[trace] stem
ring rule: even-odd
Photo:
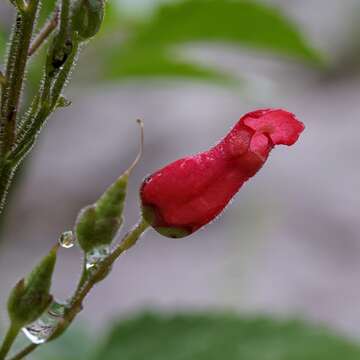
[[[51,106],[52,112],[56,107],[58,101],[62,91],[66,85],[66,83],[75,65],[78,56],[80,52],[80,45],[79,40],[77,34],[73,38],[73,49],[71,54],[67,60],[58,76],[55,81],[52,88],[51,99]]]
[[[110,255],[100,263],[94,273],[92,274],[84,280],[84,276],[81,277],[79,284],[68,309],[67,309],[62,322],[61,321],[48,341],[52,341],[61,335],[68,328],[82,308],[82,304],[85,298],[93,287],[108,274],[109,270],[112,265],[120,255],[130,248],[135,245],[137,241],[149,226],[149,224],[143,219],[141,219],[131,232],[128,233]],[[38,345],[32,344],[25,348],[12,358],[8,360],[20,360],[36,349]],[[79,286],[81,282],[83,285]]]
[[[101,262],[95,272],[85,281],[83,286],[77,291],[73,297],[70,307],[65,315],[65,319],[67,318],[71,322],[76,315],[81,309],[83,300],[96,283],[106,275],[109,269],[119,256],[131,247],[136,244],[137,241],[149,226],[149,224],[142,218],[132,231],[127,234],[120,243],[108,257]]]
[[[51,34],[56,28],[58,24],[59,14],[59,9],[56,9],[54,15],[50,20],[40,32],[32,43],[30,47],[28,52],[28,56],[31,57],[42,45]]]
[[[4,86],[6,82],[6,79],[2,72],[0,70],[0,87]]]
[[[61,41],[64,43],[66,39],[69,35],[69,26],[70,4],[70,0],[62,0],[61,3],[61,13],[60,26],[59,33]]]
[[[12,323],[10,326],[4,339],[2,345],[0,349],[0,360],[4,360],[9,351],[17,336],[20,330],[20,327]]]
[[[88,278],[89,277],[88,272],[86,268],[86,258],[84,257],[82,269],[81,275],[76,289],[75,294],[79,292]]]
[[[40,344],[30,344],[17,354],[13,357],[8,360],[20,360],[22,359],[36,349],[39,345]]]
[[[52,82],[53,79],[48,76],[45,77],[43,89],[40,96],[40,109],[37,113],[25,120],[18,132],[19,143],[16,146],[10,155],[10,159],[14,164],[18,165],[32,148],[33,147],[40,132],[50,114],[55,110],[59,98],[74,65],[77,56],[79,52],[78,41],[75,37],[74,42],[74,48],[72,53],[55,80]],[[32,109],[35,113],[36,108]]]
[[[7,61],[5,77],[6,81],[1,96],[0,130],[0,154],[4,157],[11,148],[15,140],[16,122],[25,73],[28,57],[28,53],[34,28],[34,25],[39,4],[39,0],[30,0],[25,10],[17,12],[15,25],[11,41],[11,44]]]
[[[38,135],[50,115],[56,108],[57,103],[63,89],[76,61],[76,58],[79,52],[79,44],[76,36],[74,39],[74,47],[72,53],[55,79],[48,76],[44,78],[44,83],[39,95],[35,99],[28,116],[21,125],[18,130],[17,139],[17,144],[8,156],[6,168],[0,162],[0,215],[3,209],[9,187],[16,168],[17,168],[35,144]]]
[[[121,242],[109,256],[108,258],[104,260],[104,266],[111,266],[120,255],[127,250],[136,244],[137,241],[140,237],[149,227],[150,226],[148,222],[143,218],[141,218],[141,219],[137,225],[135,226],[133,230],[126,235],[125,236]]]
[[[5,202],[11,182],[13,178],[15,169],[10,166],[8,162],[7,164],[4,159],[4,163],[0,165],[0,214],[1,214],[5,204]]]

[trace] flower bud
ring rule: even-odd
[[[33,270],[25,280],[23,279],[18,282],[10,294],[8,301],[8,312],[12,323],[20,327],[22,327],[36,320],[46,309],[52,301],[52,297],[50,294],[51,281],[56,261],[58,247],[56,245],[50,252]]]
[[[97,246],[97,242],[93,240],[96,232],[96,208],[94,205],[90,205],[81,210],[76,221],[75,227],[76,237],[78,242],[80,246],[84,252],[88,252],[92,250],[92,248]]]
[[[207,151],[175,161],[146,178],[143,183],[140,192],[144,218],[161,234],[168,237],[179,238],[191,234],[211,221],[222,212],[225,207],[246,181],[260,170],[274,146],[279,144],[288,145],[294,144],[305,127],[293,114],[283,110],[264,109],[252,112],[243,116],[223,140]]]
[[[128,175],[126,172],[116,180],[104,193],[98,200],[96,203],[85,208],[81,211],[76,222],[75,228],[76,234],[80,247],[87,253],[93,249],[105,245],[110,245],[121,226],[123,222],[123,217],[122,217],[127,189]]]
[[[74,7],[72,23],[73,23],[73,29],[78,32],[79,36],[82,41],[89,39],[98,33],[102,24],[104,18],[104,14],[105,0],[78,0]]]
[[[87,207],[80,212],[75,225],[75,231],[80,246],[85,253],[89,253],[94,249],[111,244],[118,231],[123,223],[123,212],[126,198],[127,188],[129,177],[132,171],[142,156],[144,135],[143,132],[143,124],[141,120],[136,120],[140,126],[140,148],[137,156],[132,164],[103,194],[94,204]]]

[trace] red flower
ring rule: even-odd
[[[283,110],[264,109],[252,112],[243,116],[223,140],[207,151],[175,161],[146,178],[141,187],[141,197],[144,218],[160,233],[170,237],[181,237],[191,234],[215,218],[225,207],[246,181],[257,173],[265,162],[270,152],[275,145],[291,145],[295,143],[305,126],[292,114]]]

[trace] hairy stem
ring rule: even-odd
[[[45,77],[44,83],[40,98],[40,103],[34,109],[34,114],[29,116],[29,118],[23,123],[18,135],[19,139],[19,142],[14,150],[10,155],[10,160],[16,164],[19,164],[34,145],[37,137],[49,116],[55,109],[60,96],[73,67],[78,53],[78,44],[77,39],[74,39],[74,48],[72,53],[55,80],[48,76]],[[39,112],[35,110],[40,106]]]
[[[66,312],[64,319],[67,327],[81,310],[83,301],[92,288],[107,275],[111,267],[118,257],[132,246],[136,244],[137,241],[149,226],[149,225],[143,218],[134,228],[134,229],[125,236],[119,245],[115,248],[111,254],[100,263],[94,273],[89,276],[78,289],[73,297],[69,307]],[[57,337],[55,332],[53,338]],[[83,281],[81,277],[80,281]]]
[[[8,153],[15,141],[16,123],[19,106],[28,57],[28,53],[32,36],[33,34],[35,21],[39,5],[39,0],[30,0],[27,5],[25,10],[18,10],[10,46],[5,75],[6,81],[3,87],[1,97],[0,126],[0,155],[3,157]]]
[[[13,178],[15,169],[5,160],[3,160],[0,166],[0,215],[4,207],[5,203],[5,202],[11,182]]]
[[[65,332],[76,317],[83,307],[83,301],[91,290],[97,283],[105,278],[114,263],[120,255],[130,248],[135,245],[140,236],[145,232],[149,225],[144,219],[141,219],[131,232],[125,235],[121,242],[113,251],[110,255],[101,262],[93,273],[86,277],[83,275],[81,278],[78,286],[68,308],[66,310],[64,317],[55,330],[49,341],[54,340]],[[39,346],[32,344],[25,348],[12,358],[8,360],[20,360],[33,351]]]
[[[28,56],[30,57],[35,54],[36,51],[41,47],[51,34],[56,28],[58,24],[59,15],[59,11],[60,10],[56,9],[53,16],[47,23],[44,27],[36,37],[33,42],[32,42],[28,52]]]
[[[8,190],[17,164],[11,165],[6,157],[15,143],[17,122],[19,107],[28,57],[28,53],[34,29],[37,14],[39,6],[39,0],[28,0],[25,7],[19,6],[16,16],[16,20],[12,34],[6,67],[6,71],[2,82],[2,86],[0,108],[0,215],[4,206]]]
[[[1,91],[1,87],[5,85],[6,81],[6,79],[2,72],[0,70],[0,89]]]
[[[0,163],[0,214],[2,212],[13,175],[16,169],[35,144],[37,137],[42,129],[51,113],[55,111],[58,100],[75,63],[79,50],[78,41],[75,36],[73,50],[60,72],[55,79],[48,76],[45,77],[42,88],[39,95],[35,99],[30,111],[27,117],[21,125],[17,133],[17,143],[15,147],[7,156],[3,161],[6,167]]]

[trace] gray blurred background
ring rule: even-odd
[[[181,240],[162,238],[151,230],[115,266],[110,277],[98,286],[87,300],[81,318],[93,326],[101,326],[114,317],[148,307],[163,310],[224,308],[247,312],[273,313],[286,317],[301,317],[323,323],[354,336],[360,336],[360,240],[359,235],[360,173],[357,155],[360,151],[360,106],[359,45],[358,26],[360,7],[357,0],[268,0],[278,6],[298,24],[313,46],[323,52],[332,69],[325,73],[297,63],[228,46],[210,46],[200,44],[185,47],[183,51],[201,63],[215,65],[242,79],[243,85],[236,89],[196,81],[170,80],[84,85],[80,79],[96,70],[88,66],[86,56],[91,53],[91,43],[79,63],[74,78],[66,92],[73,103],[71,107],[58,111],[48,124],[13,194],[1,237],[0,266],[0,322],[6,322],[5,303],[9,288],[34,265],[56,241],[61,232],[72,227],[78,210],[96,199],[102,192],[131,162],[136,155],[138,144],[138,129],[134,119],[141,117],[145,123],[145,155],[132,176],[126,211],[126,229],[132,226],[139,217],[138,188],[145,175],[179,157],[206,149],[224,135],[243,113],[261,107],[283,107],[293,112],[306,124],[306,130],[296,145],[290,148],[278,147],[259,174],[244,186],[236,198],[221,217],[194,236]],[[55,296],[63,300],[72,293],[80,272],[80,252],[73,248],[61,251],[54,286]],[[152,11],[155,1],[122,1],[129,14],[146,14]],[[0,19],[5,25],[11,19],[9,6],[0,3]]]

